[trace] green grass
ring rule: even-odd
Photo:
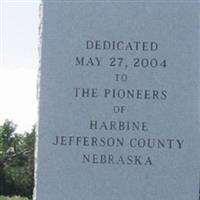
[[[28,198],[17,196],[10,197],[0,196],[0,200],[28,200]]]

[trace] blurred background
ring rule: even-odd
[[[40,21],[39,14],[39,7],[41,2],[38,0],[0,0],[0,94],[1,92],[0,99],[0,200],[18,200],[31,199],[34,185],[33,177],[34,169],[34,152],[35,130],[35,125],[37,121],[37,99],[36,95],[37,85],[37,72],[39,64],[38,48],[39,42],[39,33],[38,29]]]

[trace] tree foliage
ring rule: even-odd
[[[0,200],[28,200],[28,198],[18,196],[8,197],[4,196],[0,196]]]
[[[2,126],[0,126],[0,195],[18,195],[30,197],[32,196],[32,194],[34,183],[33,177],[34,173],[34,154],[35,132],[35,126],[30,133],[27,132],[22,134],[16,133],[16,125],[12,121],[6,120]]]

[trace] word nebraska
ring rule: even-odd
[[[125,155],[120,155],[116,156],[112,154],[82,154],[82,163],[85,164],[89,163],[90,164],[97,164],[101,165],[105,164],[112,165],[116,164],[117,165],[126,165],[143,166],[149,166],[153,165],[151,158],[151,157],[148,156],[144,157],[140,155],[129,155],[123,156]]]

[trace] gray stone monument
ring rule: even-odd
[[[67,1],[48,0],[43,2],[40,82],[39,101],[39,121],[37,142],[36,183],[34,198],[38,200],[198,200],[200,168],[199,94],[200,90],[200,64],[199,60],[200,34],[200,16],[199,1],[156,1],[146,0],[142,1],[126,0],[113,1],[109,0],[95,1],[97,0]]]

